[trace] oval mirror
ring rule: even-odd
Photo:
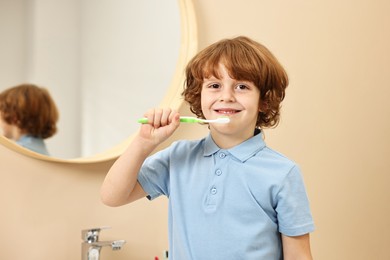
[[[197,50],[196,25],[194,12],[191,0],[140,1],[128,0],[104,1],[100,0],[64,1],[32,1],[17,0],[1,2],[0,13],[0,32],[7,41],[0,44],[0,52],[6,56],[0,64],[4,71],[10,71],[0,81],[0,90],[25,82],[33,83],[48,89],[56,102],[60,112],[57,134],[46,141],[51,157],[34,153],[21,147],[1,136],[0,143],[10,148],[26,155],[45,160],[82,163],[106,160],[117,157],[125,148],[139,126],[136,122],[148,108],[162,106],[178,109],[182,103],[180,95],[183,84],[184,67]]]

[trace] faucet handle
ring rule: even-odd
[[[99,241],[99,237],[100,231],[105,229],[109,229],[112,227],[106,226],[102,226],[104,227],[96,228],[86,229],[81,231],[81,236],[84,242],[86,242],[90,243]]]

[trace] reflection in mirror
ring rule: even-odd
[[[7,89],[0,93],[0,134],[13,141],[17,144],[25,148],[44,155],[50,156],[46,146],[45,139],[53,136],[57,130],[58,111],[56,105],[47,89],[31,84],[21,84]]]
[[[54,157],[65,158],[72,158],[88,156],[102,152],[119,143],[135,132],[138,128],[136,121],[148,109],[159,105],[172,81],[179,55],[180,43],[180,18],[178,0],[152,1],[121,0],[111,1],[98,0],[64,1],[60,0],[50,1],[37,0],[33,1],[16,0],[0,2],[0,32],[6,40],[0,46],[3,59],[0,63],[4,75],[0,79],[0,91],[17,84],[29,82],[48,88],[58,106],[59,112],[58,133],[47,141],[49,151]]]

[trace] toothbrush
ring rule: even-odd
[[[187,123],[222,123],[222,124],[231,122],[229,117],[220,117],[216,119],[210,120],[202,119],[194,117],[186,116],[181,116],[180,118],[180,122]],[[138,123],[145,124],[149,123],[147,118],[140,118],[139,120],[138,118]]]

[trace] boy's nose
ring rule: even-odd
[[[234,92],[230,89],[226,88],[221,92],[220,101],[229,102],[230,102],[234,101],[235,97],[234,99]]]

